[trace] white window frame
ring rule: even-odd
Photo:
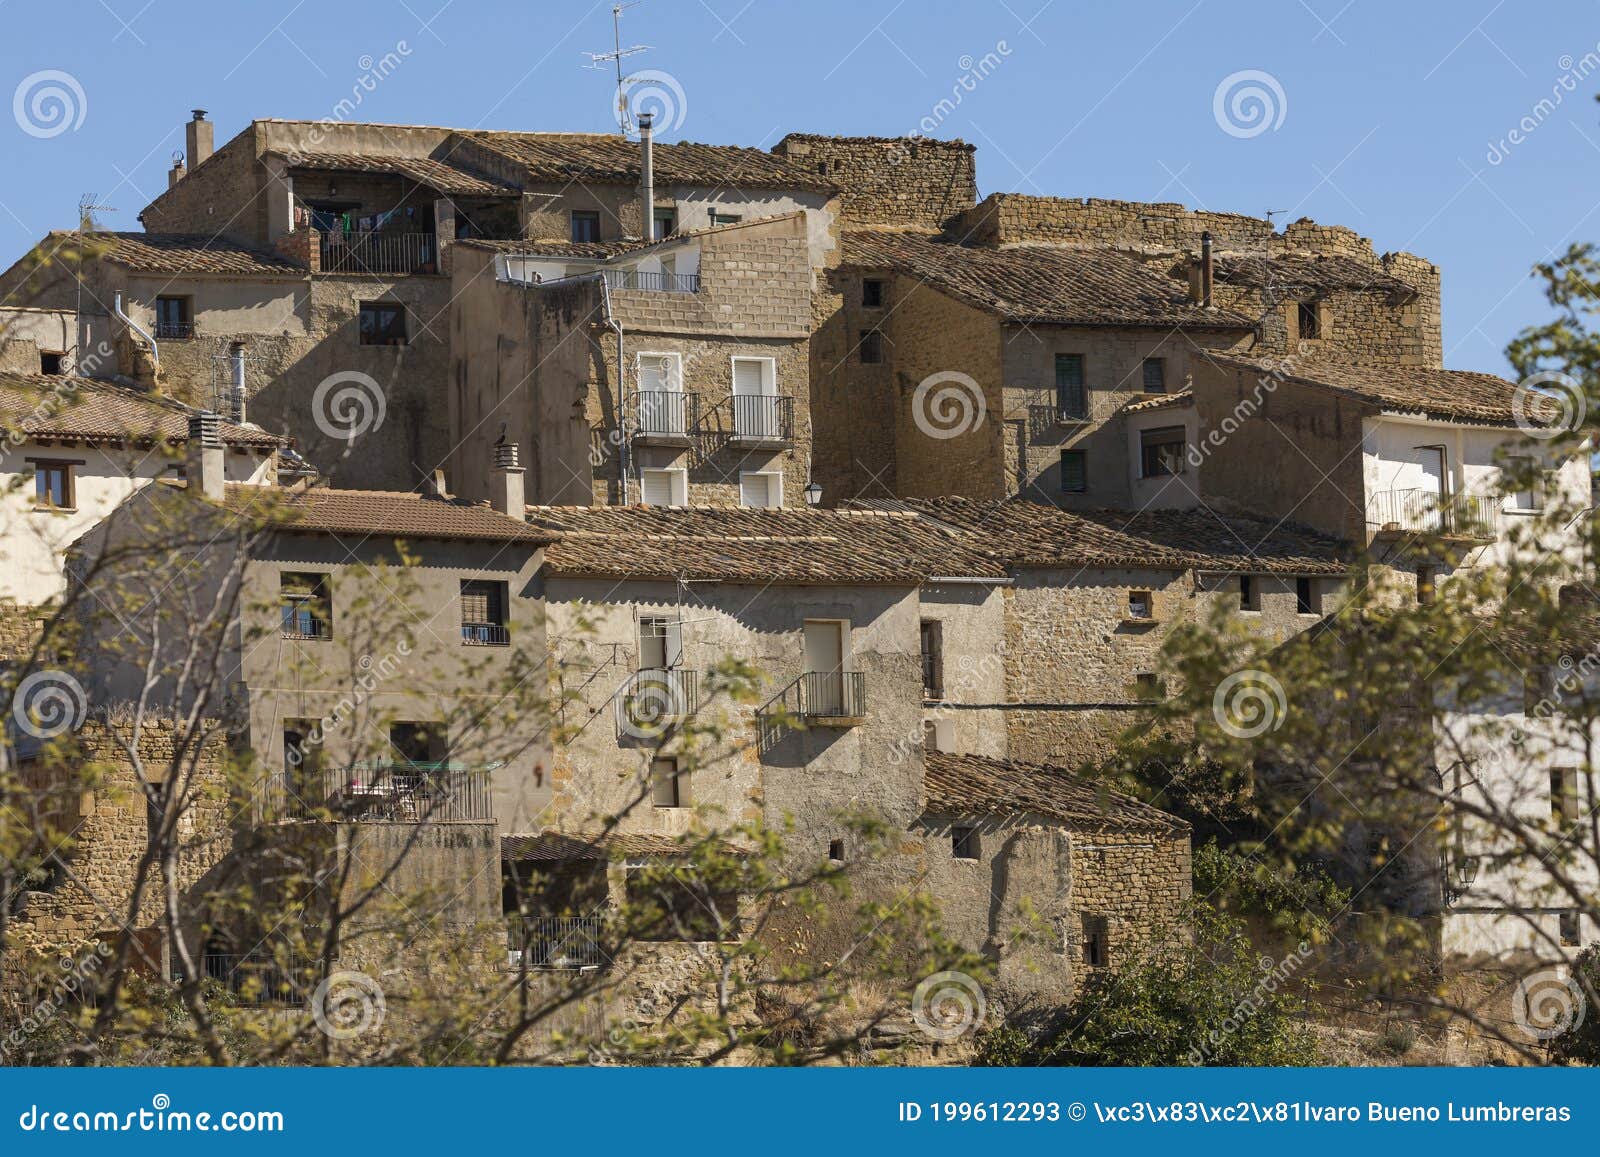
[[[679,392],[683,391],[683,374],[682,355],[676,352],[664,351],[640,350],[635,354],[635,375],[636,389],[642,393],[645,388],[642,367],[643,361],[648,358],[658,358],[665,359],[667,363],[667,382],[664,388],[668,391]]]
[[[666,508],[676,508],[688,506],[688,471],[684,468],[656,467],[643,467],[640,471],[640,500],[645,501],[645,483],[647,475],[664,474],[669,476],[669,488],[671,496]]]
[[[753,355],[733,355],[730,359],[730,394],[735,392],[734,386],[737,372],[737,363],[744,361],[761,363],[763,367],[761,396],[776,396],[778,392],[778,380],[776,368],[776,357]]]
[[[742,508],[753,509],[782,509],[784,505],[783,474],[781,470],[740,471],[740,504]],[[746,478],[763,478],[767,480],[769,503],[761,507],[746,506],[744,487]]]

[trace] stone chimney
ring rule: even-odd
[[[495,445],[490,489],[492,506],[501,513],[520,520],[526,517],[524,473],[519,461],[519,447],[517,443],[508,441],[503,431]]]
[[[173,158],[173,163],[168,173],[169,188],[176,186],[186,174],[186,167],[183,155],[175,154]]]
[[[186,480],[191,491],[213,502],[219,502],[224,498],[225,475],[225,450],[220,434],[220,416],[212,411],[202,411],[190,416],[185,461]]]
[[[206,109],[193,109],[192,119],[186,126],[187,166],[191,172],[214,152],[214,125],[205,119]]]
[[[653,113],[641,112],[638,117],[641,154],[641,183],[640,196],[643,221],[641,235],[647,243],[654,240],[653,129]]]

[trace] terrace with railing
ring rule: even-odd
[[[355,274],[409,274],[438,272],[438,239],[433,233],[355,232],[328,231],[317,233],[320,272]]]
[[[634,290],[648,292],[695,294],[699,292],[700,281],[699,274],[646,271],[631,269],[606,269],[602,271],[607,287],[613,290]]]
[[[1368,524],[1375,536],[1418,534],[1477,541],[1492,541],[1497,536],[1500,519],[1500,499],[1492,495],[1442,494],[1433,489],[1411,488],[1375,493],[1369,505]]]
[[[261,786],[258,811],[262,820],[304,820],[329,816],[344,822],[439,823],[485,823],[494,820],[490,790],[490,767],[471,767],[452,761],[418,762],[398,761],[390,762],[361,762],[334,768],[321,768],[306,764],[296,769],[292,777],[276,776]]]
[[[558,917],[513,915],[508,918],[508,966],[542,971],[598,969],[612,962],[604,940],[605,920],[602,916]]]

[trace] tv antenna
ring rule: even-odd
[[[94,231],[97,226],[93,216],[97,212],[115,212],[119,210],[106,204],[98,203],[98,193],[84,193],[78,201],[78,228],[80,232]]]
[[[644,0],[633,0],[629,3],[613,5],[612,10],[614,33],[614,46],[612,52],[602,53],[584,52],[590,59],[587,69],[604,69],[609,62],[615,67],[617,114],[620,133],[626,138],[628,130],[627,102],[623,87],[622,59],[645,52],[652,47],[647,45],[635,45],[623,48],[620,43],[620,20],[624,11],[640,5]]]

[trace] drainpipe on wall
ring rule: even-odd
[[[154,365],[159,369],[159,355],[156,341],[152,336],[129,317],[123,308],[123,300],[121,291],[117,291],[114,295],[113,302],[113,312],[116,317],[146,341],[149,347]]]
[[[620,434],[619,449],[620,482],[622,505],[628,505],[630,492],[629,478],[631,467],[631,431],[629,427],[626,399],[626,370],[624,356],[625,343],[623,326],[614,316],[607,278],[603,270],[598,276],[602,291],[604,323],[615,333],[618,375],[617,382],[617,402]]]
[[[1211,309],[1213,302],[1214,263],[1211,234],[1206,230],[1201,237],[1201,265],[1200,278],[1201,304],[1203,308]]]
[[[653,133],[653,113],[641,112],[638,117],[641,151],[641,208],[643,217],[642,230],[643,240],[647,243],[654,241]]]
[[[245,342],[235,341],[230,344],[229,355],[229,405],[233,421],[243,424],[246,418]]]

